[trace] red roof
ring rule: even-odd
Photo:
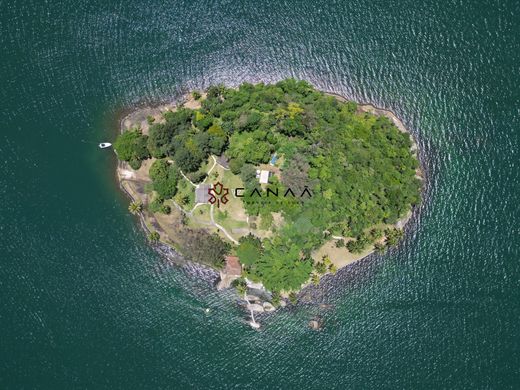
[[[226,263],[225,272],[226,274],[231,275],[240,276],[242,270],[241,265],[239,262],[239,258],[235,256],[226,256],[225,259]]]

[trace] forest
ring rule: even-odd
[[[137,170],[143,160],[153,157],[158,159],[149,172],[160,198],[171,198],[175,193],[180,171],[197,183],[205,174],[200,168],[210,155],[228,157],[230,170],[242,179],[248,195],[255,189],[263,194],[268,188],[281,194],[289,188],[299,195],[306,187],[313,195],[309,197],[259,196],[246,196],[242,199],[247,215],[258,217],[269,227],[273,213],[281,213],[284,225],[273,229],[273,236],[263,239],[250,235],[242,237],[238,246],[234,248],[243,266],[245,277],[262,283],[271,291],[296,291],[310,278],[315,266],[310,254],[333,236],[355,238],[347,242],[346,248],[353,253],[358,253],[378,240],[386,232],[374,232],[373,226],[393,224],[420,201],[420,181],[416,178],[417,160],[411,151],[411,141],[409,135],[398,130],[388,118],[360,111],[355,102],[343,102],[314,88],[308,82],[287,79],[274,84],[242,84],[235,89],[218,85],[209,87],[204,98],[197,92],[202,108],[193,110],[182,107],[175,111],[164,113],[164,122],[151,124],[149,135],[142,135],[138,129],[121,134],[113,145],[119,157]],[[255,175],[259,166],[269,162],[275,152],[282,162],[277,173],[271,177],[269,184],[261,186]],[[399,234],[389,230],[387,235],[394,245]],[[173,166],[166,163],[166,159],[173,161]]]

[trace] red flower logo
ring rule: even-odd
[[[225,204],[229,201],[227,197],[229,193],[229,188],[224,187],[220,182],[215,183],[212,188],[208,188],[208,193],[210,196],[208,202],[213,205],[216,204],[218,208],[219,206],[220,208],[220,203]]]

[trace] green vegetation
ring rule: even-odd
[[[244,278],[238,278],[233,281],[231,285],[236,289],[239,296],[242,297],[247,293],[247,284]]]
[[[114,144],[114,149],[121,160],[129,162],[130,166],[134,169],[139,169],[141,165],[141,161],[149,158],[150,154],[147,145],[147,136],[143,135],[139,129],[135,129],[126,132],[118,137]]]
[[[178,169],[173,165],[164,160],[156,160],[150,168],[149,173],[150,177],[153,181],[153,187],[156,192],[161,199],[167,199],[171,198],[176,194],[177,190],[177,185],[179,177]]]
[[[395,246],[402,237],[403,235],[403,231],[399,229],[395,228],[389,228],[385,230],[386,240],[387,247],[388,246]]]
[[[159,242],[160,238],[160,234],[158,232],[154,231],[155,232],[151,232],[148,237],[150,242],[155,243]]]
[[[134,201],[136,202],[131,202],[128,208],[128,209],[133,215],[140,213],[142,210],[142,203],[138,201]]]
[[[313,275],[314,280],[324,273],[336,271],[334,264],[325,261],[315,264],[310,254],[334,236],[343,237],[335,241],[338,248],[345,246],[351,253],[360,253],[386,237],[386,245],[395,245],[402,235],[400,230],[375,228],[393,224],[420,201],[420,182],[414,177],[418,162],[410,150],[411,142],[408,134],[399,131],[389,118],[359,111],[355,102],[342,102],[315,89],[307,82],[288,79],[272,85],[243,83],[237,90],[218,85],[209,87],[206,99],[194,91],[193,96],[201,102],[201,109],[181,108],[174,112],[166,112],[162,121],[150,122],[149,138],[134,129],[120,136],[114,145],[119,157],[137,168],[149,155],[157,158],[150,170],[154,190],[159,196],[153,210],[179,193],[176,203],[193,204],[188,192],[193,190],[182,183],[181,172],[196,183],[204,179],[209,156],[225,154],[229,159],[230,170],[225,173],[243,184],[245,194],[241,201],[245,212],[251,219],[250,228],[272,233],[261,239],[253,235],[242,237],[236,250],[244,269],[244,275],[255,281],[262,281],[266,287],[277,294],[282,291],[296,291]],[[195,258],[209,258],[209,264],[219,265],[230,248],[216,235],[206,234],[207,243],[193,244],[194,232],[185,251]],[[268,185],[259,185],[255,171],[269,162],[274,152],[279,160]],[[233,226],[230,214],[223,210],[215,216],[223,224]]]
[[[148,210],[153,213],[157,213],[170,214],[172,208],[168,205],[164,204],[164,199],[160,197],[156,197],[153,201],[148,204]]]

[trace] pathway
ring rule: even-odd
[[[240,243],[232,237],[226,230],[225,228],[215,222],[213,213],[214,205],[211,205],[210,210],[210,215],[212,223],[226,235],[226,237],[237,245]]]

